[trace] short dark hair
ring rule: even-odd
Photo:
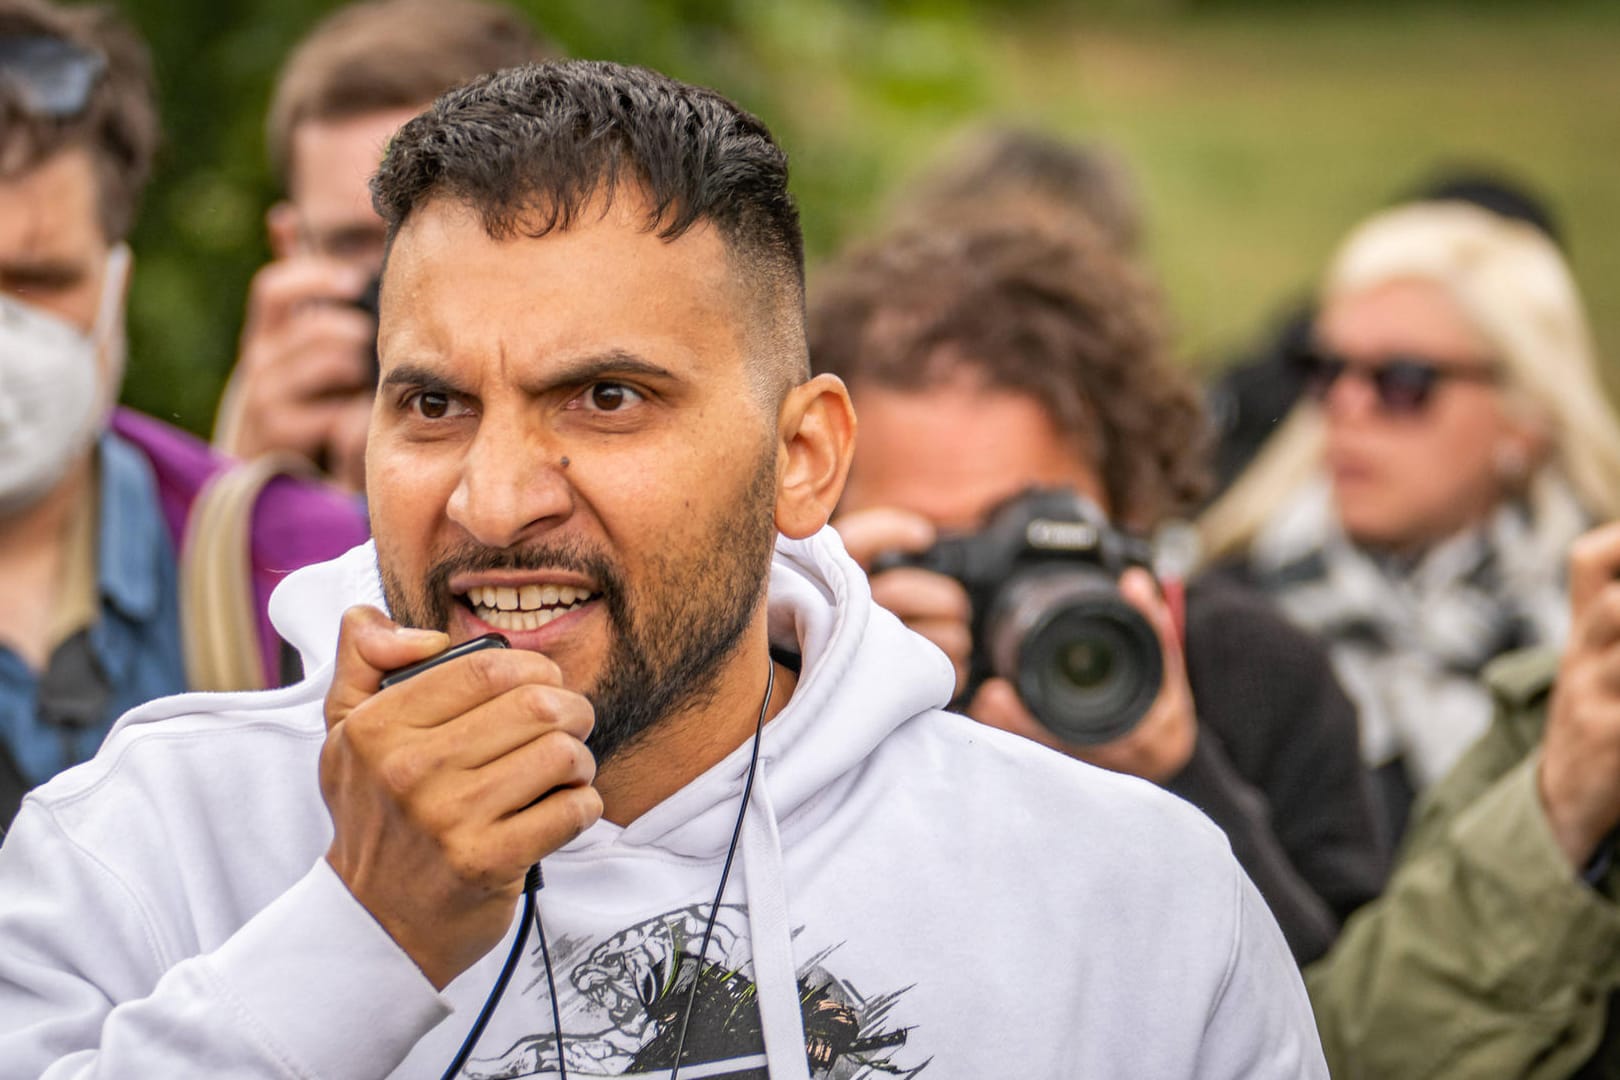
[[[440,97],[428,111],[408,122],[396,135],[372,184],[374,206],[387,225],[389,247],[412,212],[431,199],[447,198],[474,209],[492,238],[538,237],[571,227],[599,196],[610,202],[621,185],[634,188],[648,203],[647,229],[673,241],[701,222],[712,223],[775,324],[777,374],[801,379],[806,366],[803,338],[803,244],[797,209],[787,189],[787,158],[762,122],[715,91],[685,84],[648,69],[595,61],[563,61],[519,67],[484,77]]]
[[[1115,519],[1143,530],[1196,505],[1207,484],[1206,423],[1193,385],[1169,362],[1158,294],[1126,258],[1092,232],[1009,225],[967,224],[898,229],[850,253],[818,275],[809,315],[808,334],[813,369],[841,376],[857,393],[863,384],[905,391],[936,387],[964,371],[980,375],[990,387],[1026,394],[1044,405],[1059,430],[1077,440],[1100,476]]]
[[[16,90],[0,78],[0,174],[11,178],[31,171],[59,152],[81,147],[89,152],[97,184],[99,225],[109,242],[127,238],[150,174],[160,135],[150,54],[137,33],[114,10],[104,7],[66,7],[39,0],[0,0],[0,38],[47,37],[64,41],[99,56],[104,63],[82,110],[70,117],[43,116],[30,111]]]
[[[506,5],[478,0],[365,0],[342,7],[318,23],[293,51],[279,73],[266,122],[270,162],[285,189],[291,182],[294,130],[304,122],[340,120],[386,110],[423,106],[445,92],[482,74],[560,55],[560,50],[536,31],[523,14]]]

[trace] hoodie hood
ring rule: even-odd
[[[846,553],[837,532],[829,526],[802,542],[778,536],[768,590],[768,627],[773,648],[799,654],[803,665],[791,700],[765,728],[760,743],[760,773],[769,777],[769,802],[781,827],[790,829],[794,815],[826,787],[861,761],[898,726],[949,701],[954,689],[954,670],[942,652],[872,600],[865,572]],[[729,841],[752,752],[751,739],[682,789],[623,829],[601,821],[564,850],[578,851],[604,844],[654,845],[684,856],[705,857],[723,853]],[[373,543],[367,542],[333,561],[298,570],[277,587],[269,605],[273,625],[300,652],[310,683],[329,681],[342,612],[358,603],[385,608]],[[895,669],[916,672],[905,680],[891,677]]]

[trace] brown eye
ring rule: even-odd
[[[606,412],[619,410],[632,401],[635,392],[622,385],[613,383],[601,383],[592,387],[589,392],[591,404],[595,409]]]
[[[447,415],[450,405],[448,396],[442,393],[426,392],[418,396],[417,407],[420,415],[428,419],[440,419]]]

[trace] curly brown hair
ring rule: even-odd
[[[1194,507],[1207,489],[1207,428],[1198,396],[1190,382],[1169,360],[1161,305],[1152,284],[1107,242],[1079,230],[986,224],[935,225],[900,228],[844,256],[817,274],[807,321],[812,368],[843,377],[858,399],[861,385],[916,391],[941,385],[966,369],[978,374],[993,388],[1026,394],[1043,404],[1058,427],[1082,447],[1101,478],[1115,520],[1143,530]]]

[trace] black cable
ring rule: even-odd
[[[704,931],[692,982],[682,1020],[669,1080],[677,1080],[689,1025],[701,981],[704,963],[728,880],[748,806],[757,769],[762,728],[774,688],[774,662],[769,664],[767,685],[756,723],[750,761],[740,806],[725,860],[719,884]]]
[[[564,1058],[563,1036],[560,1018],[560,1011],[552,964],[539,906],[535,905],[533,909],[533,922],[537,932],[544,966],[554,1025],[554,1036],[558,1061],[557,1066],[559,1080],[567,1080],[567,1070]],[[539,866],[537,863],[532,872],[539,881]]]
[[[503,964],[502,969],[473,1026],[441,1080],[453,1080],[465,1065],[506,990],[528,937],[531,922],[538,933],[553,1018],[559,1080],[567,1080],[560,1012],[551,960],[536,895],[544,885],[540,867],[537,863],[529,868],[523,887],[524,906],[518,935]],[[706,956],[737,848],[757,769],[762,728],[774,688],[774,666],[773,662],[768,669],[767,685],[756,723],[749,766],[738,814],[724,863],[719,884],[703,934],[695,972],[682,1020],[674,1061],[669,1080],[676,1080]]]
[[[460,1073],[487,1025],[507,987],[528,937],[530,923],[536,912],[536,895],[541,883],[539,868],[537,863],[527,873],[524,884],[524,906],[518,934],[507,956],[497,980],[473,1025],[451,1064],[443,1074],[440,1080],[452,1080]]]

